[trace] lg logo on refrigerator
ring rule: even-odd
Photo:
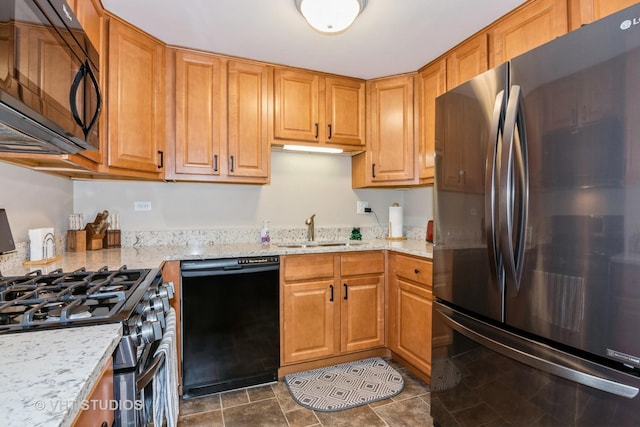
[[[640,18],[633,18],[635,19],[630,19],[623,21],[620,25],[620,29],[624,30],[629,29],[629,28],[638,24],[640,24]]]

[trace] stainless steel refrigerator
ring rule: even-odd
[[[520,56],[447,92],[436,100],[436,176],[434,188],[435,235],[431,413],[436,423],[443,426],[516,425],[640,426],[640,162],[640,3],[630,8],[583,27]]]

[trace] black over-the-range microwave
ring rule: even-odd
[[[75,153],[87,149],[97,149],[99,145],[99,130],[98,121],[102,104],[99,82],[99,55],[82,28],[70,7],[64,0],[1,0],[0,5],[0,151],[36,153]]]

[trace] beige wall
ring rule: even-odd
[[[0,208],[5,208],[15,242],[28,241],[28,229],[54,226],[55,233],[66,232],[68,225],[68,215],[72,213],[73,201],[73,185],[71,180],[57,177],[0,162]]]
[[[427,216],[431,218],[431,187],[412,190],[390,190],[380,189],[352,190],[351,185],[351,157],[296,153],[277,152],[272,153],[271,185],[233,185],[229,184],[74,181],[74,211],[84,214],[86,220],[93,219],[96,213],[105,209],[120,215],[121,229],[129,231],[150,231],[223,227],[246,227],[259,226],[264,219],[270,219],[273,227],[304,227],[304,218],[316,213],[316,227],[331,226],[366,226],[376,224],[375,215],[356,215],[356,200],[368,201],[384,227],[388,221],[388,206],[396,201],[405,207],[405,225],[425,226]],[[152,205],[151,212],[135,212],[134,201],[149,201]]]

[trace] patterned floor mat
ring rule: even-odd
[[[382,359],[377,357],[352,362],[288,375],[284,377],[284,381],[295,401],[302,406],[317,411],[331,412],[355,407],[395,396],[403,390],[404,382],[402,376]]]

